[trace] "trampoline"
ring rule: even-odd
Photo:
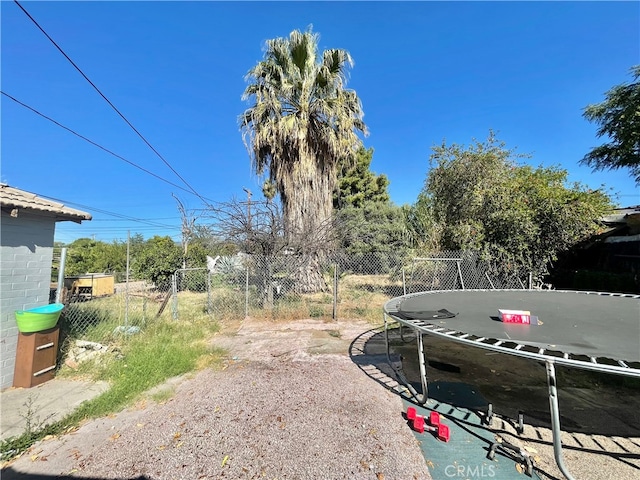
[[[526,358],[545,363],[548,387],[554,454],[557,465],[567,479],[573,480],[563,461],[562,452],[560,420],[556,383],[555,366],[559,365],[611,374],[640,377],[640,295],[576,291],[536,290],[455,290],[451,291],[429,291],[393,298],[384,305],[385,335],[388,354],[389,350],[388,326],[390,318],[402,327],[408,327],[415,331],[417,338],[422,394],[417,396],[418,402],[424,404],[428,401],[428,389],[423,341],[423,335],[427,334],[475,347]],[[538,325],[503,323],[499,317],[499,309],[528,310],[540,320]]]

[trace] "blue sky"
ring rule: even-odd
[[[581,116],[585,105],[602,101],[608,88],[630,80],[629,67],[640,62],[640,3],[636,2],[109,2],[25,2],[21,4],[149,142],[200,195],[214,202],[245,198],[244,187],[259,195],[261,182],[253,176],[236,118],[248,105],[241,100],[246,72],[262,58],[264,41],[311,25],[320,35],[320,48],[345,48],[355,60],[348,87],[356,90],[361,99],[370,135],[363,142],[375,150],[371,170],[389,176],[391,198],[396,204],[414,203],[428,173],[430,148],[442,142],[468,144],[474,139],[485,140],[490,129],[517,152],[532,154],[531,165],[558,165],[570,172],[569,178],[595,188],[604,187],[618,193],[620,205],[640,205],[640,195],[627,170],[594,173],[577,163],[590,149],[603,141],[595,138],[596,127]],[[1,178],[3,183],[57,199],[92,213],[94,220],[81,225],[59,222],[55,239],[65,242],[92,235],[101,240],[126,239],[128,230],[148,238],[158,233],[180,240],[180,219],[173,193],[190,209],[203,208],[198,197],[167,184],[102,151],[2,96],[2,151]],[[1,90],[128,160],[185,189],[189,189],[121,119],[13,2],[1,1]]]

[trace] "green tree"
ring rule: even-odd
[[[423,223],[434,227],[435,243],[444,249],[480,251],[505,273],[520,273],[531,272],[537,277],[543,276],[558,254],[599,231],[601,216],[611,208],[610,198],[601,191],[588,189],[579,184],[567,185],[567,172],[557,167],[534,167],[516,164],[515,158],[523,157],[508,149],[491,132],[486,143],[476,142],[468,148],[454,144],[434,147],[431,157],[431,167],[422,194],[422,206],[432,217]]]
[[[205,244],[196,240],[192,239],[189,244],[189,248],[187,254],[185,258],[186,266],[188,268],[202,268],[206,266],[206,258],[211,252],[207,248]]]
[[[377,175],[369,169],[373,155],[373,148],[366,149],[362,146],[354,155],[354,159],[343,164],[338,174],[338,181],[337,188],[333,196],[333,202],[334,208],[340,209],[350,205],[356,207],[361,207],[368,201],[385,203],[389,202],[390,198],[387,190],[389,183],[388,178],[383,174]]]
[[[175,271],[182,267],[182,249],[168,236],[154,236],[146,242],[143,249],[138,253],[134,266],[134,271],[139,277],[152,282],[160,289],[167,289],[170,285],[171,277]]]
[[[381,202],[367,201],[360,207],[349,205],[336,212],[336,219],[340,233],[340,246],[347,255],[349,267],[354,273],[377,274],[387,273],[394,267],[401,264],[401,260],[409,246],[407,239],[403,209],[388,202]]]
[[[412,205],[406,205],[402,207],[405,221],[407,241],[410,246],[417,251],[436,252],[442,249],[441,242],[442,233],[440,224],[436,221],[433,207],[432,196],[423,189],[419,194],[416,203]]]
[[[111,273],[126,271],[126,244],[116,241],[109,243],[94,240],[87,238],[80,238],[68,245],[68,250],[65,268],[65,276],[79,275],[87,273]]]
[[[637,185],[640,185],[640,65],[630,68],[635,82],[615,86],[607,92],[605,100],[601,103],[589,105],[585,108],[583,115],[589,122],[594,122],[598,125],[597,136],[609,138],[609,142],[594,148],[582,159],[580,163],[590,166],[595,170],[629,168]]]
[[[338,175],[338,183],[333,198],[339,245],[342,251],[347,254],[349,269],[356,273],[388,273],[392,267],[398,264],[408,245],[404,223],[403,209],[392,204],[387,189],[389,182],[385,174],[376,175],[370,169],[374,149],[360,147],[351,160],[344,163]]]
[[[348,159],[361,144],[357,132],[366,133],[361,103],[355,91],[346,88],[348,69],[353,63],[350,53],[341,49],[330,49],[320,53],[318,49],[319,36],[310,30],[304,32],[294,31],[288,36],[267,40],[264,59],[249,71],[246,78],[248,84],[242,97],[252,103],[240,118],[241,129],[255,172],[259,175],[266,175],[275,186],[282,204],[285,224],[285,233],[289,242],[298,248],[306,259],[301,265],[296,284],[299,291],[314,292],[326,287],[318,267],[323,245],[317,238],[317,232],[325,232],[331,224],[332,197],[341,160]]]
[[[202,245],[207,254],[213,257],[218,255],[223,256],[231,256],[237,254],[240,250],[237,244],[227,239],[223,236],[219,234],[218,229],[208,225],[194,225],[193,239],[194,243]]]
[[[96,242],[89,238],[80,238],[72,242],[68,247],[65,270],[65,276],[71,276],[78,275],[93,271],[93,255],[92,248]]]

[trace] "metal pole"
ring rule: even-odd
[[[528,284],[529,290],[533,289],[533,279],[532,272],[529,272],[528,280]]]
[[[460,262],[461,261],[456,261],[457,269],[460,279],[462,290],[465,290],[464,280],[463,279],[461,271]]]
[[[426,368],[424,352],[423,335],[420,331],[416,330],[416,334],[418,343],[418,349],[420,372],[422,388],[422,398],[417,399],[421,404],[425,405],[428,400],[428,386]]]
[[[549,391],[549,395],[552,429],[554,454],[557,465],[567,480],[574,480],[574,478],[568,471],[563,461],[561,436],[560,419],[556,384],[555,367],[553,361],[546,361],[546,368]]]
[[[126,270],[125,295],[125,319],[124,323],[126,328],[128,326],[129,304],[129,279],[130,257],[130,232],[128,229],[127,238],[127,247]]]
[[[403,295],[406,295],[406,287],[405,272],[405,268],[403,265],[402,270],[402,279],[403,291]]]
[[[211,272],[207,271],[206,274],[206,278],[207,286],[206,284],[207,292],[207,313],[210,314],[212,313],[212,308],[211,287]]]
[[[519,277],[516,277],[521,286],[524,291],[526,288],[522,281]]]
[[[249,308],[249,267],[247,264],[246,269],[245,290],[245,318],[248,318]]]
[[[488,280],[491,287],[491,289],[495,289],[495,287],[488,274],[489,273],[485,271],[485,275],[487,279]]]
[[[64,275],[66,260],[67,248],[63,247],[61,251],[61,255],[59,268],[58,275],[55,303],[61,303],[62,295],[64,288]]]
[[[172,312],[174,321],[178,321],[178,307],[177,284],[177,279],[178,271],[175,271],[172,277],[172,294],[173,298],[172,305]]]
[[[247,221],[248,231],[250,232],[252,228],[251,207],[251,202],[252,192],[248,189],[243,187],[243,189],[247,194]]]
[[[336,262],[333,269],[333,319],[338,322],[338,265]]]
[[[384,326],[385,334],[386,354],[388,363],[394,371],[398,379],[411,394],[415,398],[418,403],[425,405],[428,399],[427,399],[426,395],[420,395],[406,378],[403,372],[401,366],[398,369],[391,360],[390,349],[389,332],[389,321],[386,312],[383,312]]]

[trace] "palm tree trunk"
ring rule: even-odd
[[[298,255],[297,266],[294,272],[295,290],[299,293],[310,293],[329,290],[322,275],[321,266],[321,260],[330,247],[331,243],[331,215],[332,211],[331,194],[331,179],[314,160],[307,155],[306,162],[302,161],[297,164],[294,170],[295,188],[290,189],[283,197],[284,216],[287,227],[287,235],[289,243],[294,247]],[[309,168],[310,163],[313,167]]]
[[[297,293],[309,293],[324,292],[328,291],[328,287],[321,270],[321,255],[317,252],[307,252],[303,254],[299,265],[294,272],[294,291]]]

